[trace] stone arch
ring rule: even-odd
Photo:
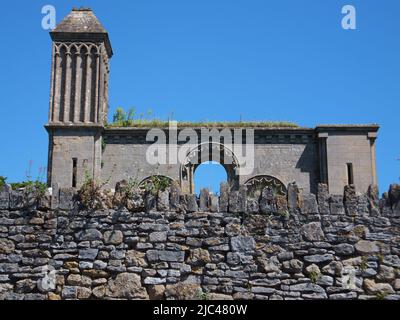
[[[287,189],[283,182],[277,178],[273,176],[267,175],[259,175],[253,177],[249,179],[244,183],[247,187],[248,193],[254,197],[261,195],[262,190],[266,187],[270,187],[274,192],[275,194],[285,196],[287,195]]]
[[[238,189],[239,183],[239,178],[238,174],[239,162],[233,151],[222,143],[214,142],[206,142],[198,145],[190,150],[187,154],[181,166],[180,173],[180,182],[183,192],[188,193],[194,193],[195,188],[194,185],[194,173],[198,166],[207,161],[214,161],[220,163],[225,168],[229,185],[231,189]]]

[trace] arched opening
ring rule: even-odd
[[[213,161],[204,162],[196,167],[194,173],[194,181],[195,193],[199,195],[201,188],[208,188],[210,192],[215,194],[219,193],[220,187],[221,182],[227,182],[228,180],[227,172],[223,165],[217,162]]]
[[[214,143],[203,143],[190,150],[187,155],[181,166],[180,178],[181,188],[184,193],[198,193],[201,188],[210,187],[210,191],[217,192],[219,191],[219,183],[222,181],[227,181],[231,190],[237,190],[239,186],[239,175],[236,173],[239,166],[237,158],[229,148],[220,143]],[[206,167],[197,172],[196,176],[203,177],[210,177],[207,179],[204,178],[203,183],[201,177],[199,182],[195,183],[195,173],[200,166],[206,165],[208,163]],[[219,169],[219,174],[222,179],[218,179],[218,181],[211,183],[211,181],[215,181],[212,176],[217,174]],[[210,168],[211,173],[200,174],[202,170],[206,170],[205,168]]]

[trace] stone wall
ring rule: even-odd
[[[227,192],[226,186],[222,186],[220,197],[211,196],[203,189],[199,198],[193,195],[180,195],[178,189],[161,192],[156,196],[150,194],[143,198],[140,194],[132,195],[126,206],[118,205],[118,189],[107,209],[96,210],[81,210],[73,189],[61,189],[51,199],[48,194],[38,200],[34,193],[10,191],[7,186],[0,191],[0,299],[233,299],[400,299],[400,185],[392,185],[382,199],[378,198],[376,188],[370,187],[368,194],[356,194],[353,186],[345,187],[344,196],[329,196],[325,185],[319,185],[318,195],[298,193],[296,184],[289,184],[287,197],[276,196],[266,187],[258,199],[249,198],[243,185],[239,191]]]

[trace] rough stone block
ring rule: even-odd
[[[99,251],[98,249],[92,248],[88,248],[86,249],[82,249],[79,251],[79,255],[78,258],[84,260],[94,261]]]
[[[224,182],[223,181],[220,185],[220,192],[219,203],[220,211],[223,212],[228,212],[229,196],[229,187],[228,183]]]
[[[349,215],[354,216],[358,214],[357,209],[357,203],[358,197],[357,197],[355,185],[348,185],[344,187],[344,202],[346,214]]]
[[[196,195],[194,194],[189,194],[187,195],[186,196],[187,211],[189,212],[196,212],[198,211],[198,207]]]
[[[24,195],[23,191],[17,191],[11,190],[9,194],[10,198],[9,207],[10,205],[10,210],[16,210],[23,209],[25,204],[24,199]]]
[[[300,196],[300,207],[302,214],[317,214],[319,213],[317,201],[315,195],[310,193],[301,193]]]
[[[390,202],[392,209],[395,214],[400,214],[400,184],[392,184],[391,186],[390,184],[389,192],[388,194]]]
[[[230,192],[229,193],[229,212],[233,213],[237,213],[240,212],[239,209],[239,192],[237,191],[232,191]]]
[[[152,193],[148,192],[145,197],[145,206],[146,212],[150,212],[156,209],[156,204],[157,206],[156,199],[156,198]]]
[[[164,211],[164,212],[169,210],[169,191],[167,190],[163,191],[159,191],[157,197],[157,210],[160,211]]]
[[[272,189],[268,187],[265,187],[262,191],[259,203],[260,211],[265,214],[270,214],[275,213],[277,212],[276,201],[274,193]]]
[[[321,227],[321,226],[320,222],[313,222],[306,224],[301,227],[301,233],[306,240],[311,241],[322,241],[324,238],[324,233]]]
[[[299,208],[298,203],[298,198],[299,190],[297,184],[294,182],[288,184],[288,188],[287,193],[288,191],[288,207],[290,212],[296,212],[298,209]]]
[[[247,200],[247,210],[246,212],[255,214],[259,212],[259,203],[257,199],[255,199],[251,198]]]
[[[170,208],[172,211],[176,211],[180,209],[180,202],[181,190],[178,182],[174,180],[171,184],[170,189]]]
[[[247,186],[245,185],[241,185],[239,186],[238,201],[238,208],[239,212],[244,213],[246,212],[247,206]]]
[[[209,201],[210,193],[208,189],[204,188],[200,190],[200,206],[199,210],[204,212],[209,210]]]
[[[211,194],[213,195],[210,195],[210,211],[213,212],[219,212],[219,197],[215,195]]]
[[[320,183],[318,185],[318,192],[317,196],[319,212],[322,214],[327,214],[331,213],[329,211],[330,207],[329,204],[329,200],[330,196],[328,191],[328,187],[326,184]]]
[[[76,192],[77,191],[73,188],[60,188],[59,191],[59,196],[58,209],[63,210],[70,210],[74,208],[74,203]]]
[[[237,236],[235,237],[231,237],[230,242],[232,250],[233,251],[245,252],[252,251],[255,249],[255,242],[253,237],[249,236]]]
[[[6,185],[0,188],[0,210],[8,210],[10,206],[10,187],[7,185]]]

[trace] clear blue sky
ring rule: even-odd
[[[328,123],[379,123],[381,127],[377,144],[378,177],[381,192],[386,191],[389,183],[400,181],[400,141],[399,136],[400,110],[400,0],[306,0],[278,1],[256,0],[196,0],[67,1],[63,0],[31,1],[3,1],[0,23],[2,32],[0,56],[0,93],[1,141],[0,174],[9,177],[10,182],[24,179],[29,160],[33,160],[33,175],[38,167],[47,165],[47,134],[43,126],[47,121],[49,93],[51,43],[48,32],[41,28],[41,7],[50,3],[57,8],[57,23],[75,6],[90,6],[109,32],[115,54],[111,64],[110,103],[112,113],[117,106],[134,107],[144,112],[150,108],[159,117],[165,119],[172,113],[177,120],[248,120],[289,120],[305,126]],[[341,7],[346,4],[353,4],[357,10],[357,30],[342,30],[341,25]],[[210,184],[210,177],[201,183]]]

